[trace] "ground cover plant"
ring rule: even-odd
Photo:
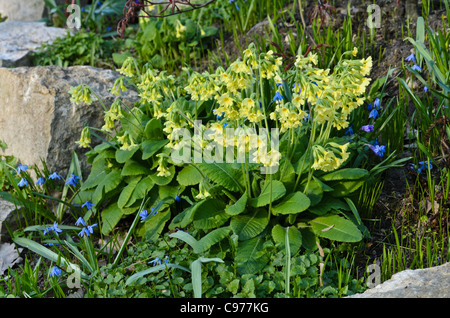
[[[233,1],[214,3],[180,16],[138,18],[139,31],[127,40],[139,54],[118,52],[114,59],[121,75],[110,90],[118,98],[110,105],[103,105],[104,127],[84,127],[78,145],[90,149],[86,156],[91,168],[84,179],[76,152],[67,176],[19,163],[14,157],[2,157],[0,168],[0,196],[20,206],[25,217],[23,227],[11,234],[15,245],[27,251],[23,265],[7,271],[9,279],[0,281],[0,296],[9,297],[205,297],[260,297],[343,297],[370,288],[368,265],[378,264],[383,282],[402,269],[432,267],[449,261],[448,170],[449,123],[448,118],[449,37],[447,20],[442,14],[440,26],[431,26],[431,9],[425,0],[413,34],[406,20],[405,43],[411,44],[409,53],[401,57],[401,66],[379,70],[385,56],[372,31],[356,26],[350,3],[341,6],[345,13],[341,25],[332,25],[334,7],[325,3]],[[71,89],[71,103],[90,103],[98,97],[87,83]],[[219,40],[216,52],[203,55],[197,36],[203,33]],[[249,39],[240,37],[264,18],[267,33]],[[134,89],[141,98],[131,109],[121,102],[121,93]],[[224,39],[226,32],[235,49],[227,54]],[[296,16],[297,9],[306,7],[309,16]],[[181,51],[180,64],[164,62],[168,55],[172,62]],[[439,13],[450,13],[447,1]],[[151,12],[164,13],[164,5]],[[91,148],[93,138],[102,142]],[[203,57],[207,63],[197,63]]]

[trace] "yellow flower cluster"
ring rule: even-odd
[[[71,87],[69,90],[69,94],[71,94],[71,96],[70,101],[76,104],[84,103],[88,105],[92,104],[92,100],[91,95],[92,91],[89,86],[82,84],[76,87]]]
[[[120,100],[116,100],[111,106],[109,110],[104,112],[106,113],[105,114],[104,119],[105,123],[102,127],[101,130],[105,132],[111,132],[112,128],[113,130],[115,126],[115,121],[118,120],[122,119],[123,117],[122,109],[120,104]]]
[[[348,159],[349,155],[347,151],[349,143],[342,145],[333,142],[329,142],[325,147],[318,145],[314,145],[312,149],[313,153],[314,161],[312,168],[316,170],[321,170],[327,172],[332,171],[338,168]]]
[[[90,146],[91,140],[90,131],[88,127],[84,127],[81,133],[81,135],[80,140],[76,142],[80,147],[85,148],[89,148]]]

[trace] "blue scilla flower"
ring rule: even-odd
[[[176,203],[177,202],[180,202],[181,200],[181,198],[177,195],[175,198]]]
[[[383,144],[382,146],[378,145],[369,145],[369,148],[378,156],[383,157],[384,154],[386,150],[385,151],[385,147]]]
[[[406,60],[406,61],[415,63],[415,57],[413,53],[404,59]]]
[[[277,91],[272,101],[272,102],[279,101],[283,100],[283,96]]]
[[[422,68],[419,66],[415,64],[411,67],[412,70],[419,71],[419,72],[422,71]]]
[[[50,275],[51,277],[60,276],[62,272],[61,273],[61,269],[56,266],[52,266],[54,267],[51,270]]]
[[[39,186],[44,184],[45,183],[45,179],[43,177],[39,177],[36,183],[36,185],[37,185]]]
[[[23,171],[27,170],[29,167],[27,165],[19,164],[17,168],[17,173],[21,173]]]
[[[374,105],[373,106],[378,109],[380,108],[381,104],[381,102],[379,98],[376,98],[374,102]]]
[[[79,226],[81,224],[82,226],[86,226],[86,224],[83,218],[81,217],[79,217],[77,221],[75,223],[76,226]]]
[[[61,177],[57,172],[53,172],[50,176],[49,174],[49,179],[55,180],[57,179],[61,179]]]
[[[374,108],[370,111],[369,116],[369,118],[377,119],[379,115],[378,110],[375,108]]]
[[[428,169],[428,161],[422,161],[418,163],[420,164],[418,165],[420,165],[417,171],[419,175],[421,173],[423,169]],[[429,167],[430,171],[433,167],[431,163],[431,160],[430,162]]]
[[[92,224],[94,225],[88,225],[84,227],[83,228],[79,233],[78,235],[81,237],[83,237],[85,234],[88,238],[93,232],[93,228],[97,226],[97,224]]]
[[[142,222],[145,218],[149,217],[148,216],[148,214],[147,210],[142,210],[139,215],[140,215],[141,219]]]
[[[227,127],[229,123],[224,123],[223,126],[223,128],[226,128],[226,125]]]
[[[58,237],[59,235],[57,234],[62,232],[63,231],[59,228],[58,227],[58,223],[55,221],[53,225],[54,226],[46,227],[48,228],[44,229],[43,234],[45,235],[50,232],[54,232]]]
[[[81,178],[79,176],[72,174],[71,175],[67,180],[65,184],[66,185],[70,185],[76,187],[78,182]]]
[[[19,187],[25,187],[29,185],[28,181],[24,178],[21,178],[21,179],[18,184]]]
[[[345,132],[345,135],[350,135],[350,136],[354,134],[354,132],[351,126],[350,127],[349,126]]]
[[[91,208],[95,206],[96,205],[91,202],[92,201],[87,200],[82,206],[82,208],[86,207],[89,211]]]
[[[153,264],[153,266],[157,265],[161,265],[161,261],[160,257],[156,257],[155,259],[149,262],[149,264]]]

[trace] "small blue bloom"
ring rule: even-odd
[[[428,90],[428,87],[426,85],[424,88],[424,89],[425,94]]]
[[[43,234],[46,235],[48,233],[53,231],[57,236],[59,236],[58,233],[62,232],[62,230],[58,228],[58,223],[55,221],[53,225],[54,226],[46,227],[48,228],[44,229]]]
[[[71,174],[71,175],[67,180],[65,184],[66,185],[70,185],[76,187],[78,182],[81,178],[80,177],[73,174]]]
[[[158,257],[155,258],[155,259],[149,262],[149,264],[153,264],[153,266],[157,265],[161,265],[161,259]]]
[[[25,185],[25,187],[29,185],[28,181],[24,178],[22,178],[18,184],[19,187],[24,187]]]
[[[111,26],[107,26],[106,29],[107,32],[111,31]]]
[[[50,176],[49,174],[49,179],[55,180],[56,179],[61,179],[61,175],[60,177],[57,172],[52,173]]]
[[[175,197],[175,201],[180,202],[181,200],[181,199],[178,195]]]
[[[45,183],[45,179],[43,177],[39,177],[36,183],[36,185],[39,185],[37,186],[42,185]]]
[[[17,169],[17,173],[19,173],[28,169],[28,166],[26,165],[19,164]]]
[[[350,136],[354,134],[352,127],[348,127],[348,128],[345,133],[345,135],[350,135]]]
[[[84,226],[86,226],[86,224],[83,218],[81,217],[79,217],[77,221],[75,223],[76,226],[79,226],[80,224]]]
[[[371,103],[369,103],[367,109],[369,112],[372,111],[373,107]]]
[[[50,274],[51,277],[58,276],[62,275],[61,274],[61,269],[60,269],[56,266],[54,266],[51,271]]]
[[[229,123],[224,123],[223,126],[224,129],[227,125],[228,126]]]
[[[414,64],[415,62],[415,57],[413,53],[412,54],[405,58],[405,60],[409,62],[412,61]]]
[[[366,126],[362,126],[361,129],[362,130],[366,132],[373,132],[374,128],[374,126],[372,125],[364,125]]]
[[[95,206],[91,201],[87,200],[82,206],[83,209],[85,207],[89,210],[93,207]]]
[[[411,67],[412,70],[419,71],[419,72],[422,71],[422,68],[419,66],[415,64]]]
[[[149,217],[148,216],[148,214],[147,210],[142,210],[139,215],[140,215],[141,219],[142,222],[145,218]]]
[[[379,112],[378,114],[378,110],[374,108],[374,110],[373,108],[369,115],[369,118],[373,118],[374,119],[378,118]]]
[[[88,225],[84,227],[83,228],[79,233],[78,235],[81,237],[83,237],[85,235],[89,237],[93,232],[93,227],[97,226],[97,224],[92,224],[94,225]]]
[[[378,156],[383,157],[384,154],[386,150],[385,151],[385,146],[383,145],[381,146],[377,145],[373,146],[375,145],[369,145],[369,148]]]
[[[272,101],[272,102],[279,101],[283,100],[283,96],[277,91]]]
[[[381,104],[381,102],[379,98],[376,98],[374,102],[374,107],[378,109],[380,108]]]

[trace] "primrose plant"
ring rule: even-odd
[[[272,52],[257,52],[256,46],[251,43],[242,56],[226,69],[219,67],[213,73],[185,70],[185,77],[175,77],[146,65],[140,69],[132,57],[126,60],[119,71],[121,75],[110,91],[118,96],[109,109],[105,108],[105,125],[99,130],[107,136],[103,143],[87,152],[88,162],[92,164],[90,175],[81,187],[82,195],[98,206],[103,204],[101,231],[106,235],[127,215],[141,213],[140,203],[146,196],[149,207],[158,205],[158,213],[140,223],[136,233],[147,239],[156,239],[167,226],[170,230],[191,229],[198,239],[208,237],[208,247],[229,245],[229,255],[241,273],[253,273],[264,267],[270,259],[262,252],[266,243],[280,244],[280,225],[292,239],[290,251],[316,248],[321,239],[356,243],[368,234],[352,199],[372,173],[361,167],[362,160],[370,156],[384,156],[385,148],[358,135],[373,131],[373,122],[358,128],[358,134],[348,134],[352,113],[366,102],[364,94],[370,82],[371,58],[355,59],[357,49],[346,52],[332,70],[318,68],[318,55],[311,52],[298,56],[293,66],[285,71],[282,67],[283,61]],[[131,86],[138,90],[140,101],[130,110],[121,101],[121,94]],[[86,126],[81,135],[80,146],[90,147],[91,138],[99,129]],[[71,90],[78,93],[77,101],[90,101],[91,89],[84,85]],[[202,257],[214,257],[210,249],[202,250]],[[376,100],[375,110],[381,106]],[[369,119],[375,120],[375,111]]]

